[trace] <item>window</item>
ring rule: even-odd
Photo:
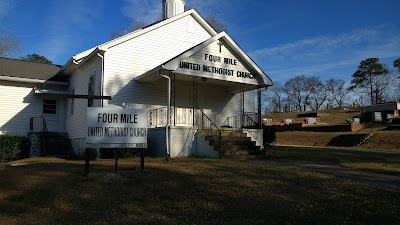
[[[45,99],[43,103],[43,113],[46,114],[56,114],[57,110],[57,100],[51,100]]]
[[[91,96],[95,95],[95,75],[92,75],[89,80],[88,89],[88,95]],[[94,103],[93,99],[88,99],[88,107],[93,107],[94,105]]]
[[[70,115],[73,115],[74,113],[74,98],[71,98],[70,101]],[[75,95],[75,90],[74,88],[71,92],[72,95]]]

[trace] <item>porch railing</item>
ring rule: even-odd
[[[44,117],[34,117],[30,118],[30,132],[48,132],[46,121]]]
[[[221,131],[218,127],[202,110],[198,109],[193,110],[193,108],[183,108],[171,107],[171,126],[187,125],[194,126],[199,130],[203,132],[207,138],[219,153],[221,156]],[[167,107],[163,107],[156,109],[150,110],[148,116],[149,119],[148,124],[151,128],[163,127],[167,125]],[[194,120],[192,119],[194,115]]]
[[[260,124],[256,122],[254,122],[258,120],[258,114],[256,113],[244,113],[243,115],[228,117],[224,122],[221,127],[237,128],[235,129],[250,128],[258,129],[260,128]]]
[[[167,125],[167,107],[161,107],[163,108],[154,109],[149,111],[148,118],[149,119],[148,123],[149,127],[162,127]]]
[[[191,108],[185,108],[171,107],[171,125],[173,126],[186,125],[192,125],[193,123],[193,109]],[[156,127],[162,127],[167,125],[167,107],[161,107],[163,108],[154,109],[149,111],[149,119],[148,123],[149,127],[155,128]]]
[[[262,150],[264,148],[263,143],[263,141],[261,135],[261,130],[260,123],[257,122],[259,117],[258,113],[245,113],[242,115],[238,116],[228,117],[223,124],[222,127],[225,127],[234,128],[238,130],[244,131],[254,138],[261,146]]]
[[[198,109],[197,108],[197,113],[195,113],[195,123],[196,127],[205,133],[207,138],[219,153],[219,156],[222,157],[222,136],[221,131],[218,127],[202,110]]]

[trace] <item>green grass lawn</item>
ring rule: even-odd
[[[247,224],[327,224],[400,224],[400,192],[385,190],[317,173],[283,168],[266,164],[240,161],[201,159],[186,158],[167,161],[159,159],[146,159],[146,173],[136,172],[139,165],[139,159],[121,160],[119,174],[114,174],[113,160],[99,160],[92,164],[92,172],[86,179],[83,175],[84,161],[69,161],[58,159],[29,159],[11,163],[19,163],[19,166],[0,168],[0,223],[5,225],[12,224]]]

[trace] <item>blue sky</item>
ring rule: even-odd
[[[349,81],[360,61],[370,57],[378,57],[391,68],[395,59],[400,57],[400,0],[338,0],[332,1],[310,0],[253,0],[249,1],[233,0],[186,0],[186,3],[194,7],[202,16],[213,15],[229,26],[227,32],[274,81],[282,83],[296,75],[319,76],[324,80],[333,77]],[[161,0],[4,0],[0,0],[0,30],[14,34],[22,42],[21,55],[36,53],[45,56],[57,64],[64,65],[71,56],[109,40],[111,32],[126,27],[134,20],[144,20],[150,23],[161,17]]]

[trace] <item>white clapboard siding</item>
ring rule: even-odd
[[[105,53],[105,94],[113,96],[117,95],[115,99],[109,104],[122,104],[122,102],[130,102],[135,103],[138,99],[142,102],[152,102],[154,96],[149,93],[144,94],[139,87],[144,84],[137,85],[132,79],[164,63],[185,51],[211,38],[211,36],[203,27],[199,25],[191,15],[189,15],[176,21],[144,34],[126,42],[113,47]],[[196,25],[193,33],[188,30],[188,24]],[[159,85],[159,83],[164,81],[158,81],[150,85]],[[155,91],[154,95],[158,96],[160,94]]]
[[[201,94],[204,96],[204,108],[212,110],[212,119],[217,126],[221,126],[225,120],[229,117],[235,116],[239,116],[241,112],[241,104],[240,93],[236,94],[227,91],[223,88],[218,86],[208,85]],[[254,95],[254,91],[245,92],[245,97],[244,106],[245,112],[254,112],[255,106]]]
[[[32,87],[26,87],[22,84],[18,84],[18,86],[12,86],[12,84],[5,85],[0,85],[1,100],[0,101],[0,132],[12,135],[25,136],[28,134],[30,127],[30,117],[40,117],[42,114],[42,101],[39,95],[35,95]]]
[[[101,88],[102,60],[98,57],[96,57],[77,70],[71,77],[69,81],[70,83],[69,90],[71,94],[73,90],[75,95],[88,95],[88,86],[90,78],[93,74],[95,77],[95,95],[100,95],[101,91],[100,86]],[[66,122],[65,126],[70,138],[72,139],[77,138],[86,138],[86,126],[87,108],[88,100],[84,99],[67,99],[65,118],[66,116]],[[94,107],[100,107],[101,105],[100,100],[94,100]],[[71,114],[71,102],[74,102],[74,107],[73,114]]]

